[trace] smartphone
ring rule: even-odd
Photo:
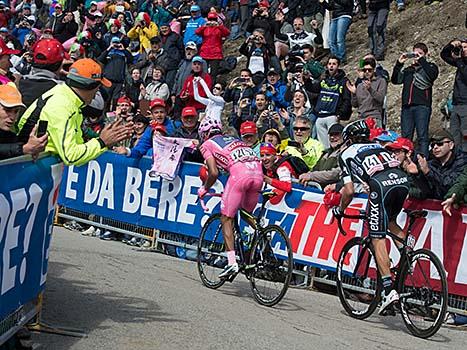
[[[45,135],[47,131],[48,125],[48,121],[44,120],[39,120],[38,125],[36,132],[36,137],[40,138],[41,137]]]
[[[246,79],[241,77],[239,77],[238,79],[237,77],[237,82],[240,83],[245,83],[246,81]]]
[[[413,52],[409,52],[404,54],[406,58],[415,58],[419,56],[415,53]]]
[[[300,147],[300,143],[297,142],[292,140],[289,140],[288,142],[288,146],[295,147],[299,148]]]

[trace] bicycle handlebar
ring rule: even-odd
[[[367,219],[366,213],[367,212],[363,210],[359,210],[359,214],[357,215],[352,215],[343,213],[338,217],[337,218],[333,213],[334,218],[336,218],[339,230],[343,236],[346,236],[346,233],[342,225],[342,218],[365,220]]]

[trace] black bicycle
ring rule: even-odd
[[[390,270],[395,275],[394,286],[400,297],[399,303],[401,315],[407,327],[412,334],[418,337],[427,338],[435,334],[441,326],[444,320],[447,308],[448,296],[448,290],[445,270],[439,259],[432,251],[423,248],[414,250],[415,238],[411,234],[411,230],[416,219],[426,217],[428,211],[420,210],[415,211],[403,210],[409,216],[409,223],[406,233],[406,238],[402,239],[387,231],[388,236],[402,245],[399,263]],[[382,287],[382,281],[377,266],[374,249],[371,243],[371,238],[367,236],[351,238],[344,246],[339,257],[337,267],[337,289],[340,301],[348,314],[356,319],[365,319],[373,313],[380,302]],[[351,215],[343,214],[342,217],[367,221],[368,217],[364,211],[360,211],[360,215]],[[337,218],[338,227],[342,234],[346,234],[342,226],[341,218]],[[390,307],[386,314],[396,315],[396,308]]]
[[[239,210],[241,220],[248,224],[249,230],[240,231],[238,217],[236,217],[234,226],[235,248],[240,272],[245,274],[250,283],[255,300],[262,305],[272,306],[281,301],[287,291],[293,270],[293,256],[290,242],[287,235],[282,228],[276,225],[268,225],[264,227],[262,223],[265,210],[265,205],[270,198],[276,194],[272,192],[262,192],[263,201],[257,217],[243,209]],[[200,277],[203,284],[207,287],[213,289],[219,288],[227,281],[233,282],[237,274],[225,279],[217,277],[227,264],[227,260],[222,232],[221,213],[214,213],[207,220],[203,226],[198,245],[197,264]],[[209,193],[210,196],[219,196],[222,194]],[[203,202],[201,200],[202,207],[206,210]]]

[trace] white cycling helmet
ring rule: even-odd
[[[208,138],[211,133],[215,130],[220,132],[221,130],[222,132],[222,124],[220,120],[215,118],[205,117],[200,123],[199,127],[198,128],[198,132],[201,139],[204,140]]]

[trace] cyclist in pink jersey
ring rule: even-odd
[[[228,264],[219,275],[220,278],[226,278],[238,272],[239,268],[236,261],[233,234],[234,218],[239,208],[252,212],[256,205],[263,183],[263,175],[260,161],[253,150],[242,141],[234,137],[223,135],[221,121],[205,117],[199,127],[199,134],[203,142],[201,146],[201,152],[206,162],[208,169],[208,176],[206,181],[198,191],[198,196],[202,199],[216,180],[219,173],[218,166],[230,174],[223,193],[221,203],[221,215],[222,228],[228,260]]]

